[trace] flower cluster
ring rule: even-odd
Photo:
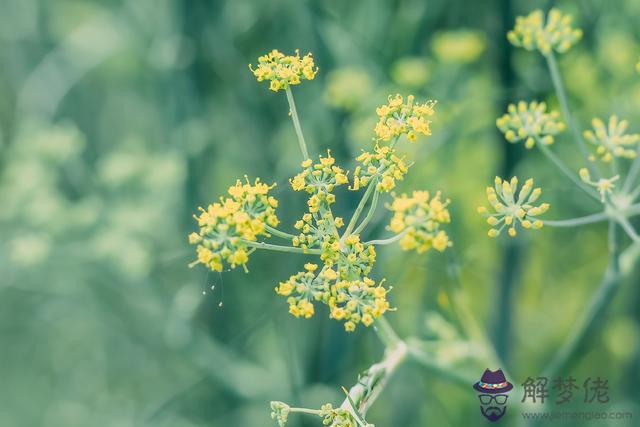
[[[300,84],[302,80],[313,80],[319,69],[315,65],[311,53],[306,54],[304,57],[300,57],[299,49],[295,51],[295,55],[285,55],[275,49],[265,55],[258,58],[258,65],[254,70],[250,64],[249,67],[259,82],[266,80],[270,81],[270,90],[277,92],[282,89],[287,89],[289,85],[295,85]]]
[[[517,17],[514,29],[507,34],[508,40],[515,46],[524,48],[530,51],[537,49],[544,55],[548,55],[554,50],[560,53],[567,52],[582,36],[582,31],[571,27],[572,16],[568,15],[564,15],[557,9],[551,9],[548,14],[545,23],[545,18],[542,10],[536,10],[524,17]]]
[[[625,134],[629,123],[625,120],[620,121],[617,116],[613,115],[609,119],[608,125],[598,118],[594,118],[592,121],[593,130],[588,130],[584,132],[585,139],[596,146],[596,153],[603,162],[610,162],[613,157],[620,157],[630,159],[636,158],[636,151],[635,146],[640,140],[640,134]],[[595,156],[591,158],[595,161]]]
[[[334,191],[334,187],[348,183],[347,173],[341,168],[335,165],[335,160],[328,151],[326,157],[319,156],[319,162],[314,164],[310,158],[301,163],[303,171],[290,180],[291,185],[294,191],[300,191],[304,190],[313,195],[318,196],[317,200],[321,199],[326,200],[328,195]],[[330,204],[335,201],[335,197],[329,197],[327,201]],[[310,202],[309,207],[317,207],[319,204]]]
[[[373,245],[365,245],[360,242],[359,236],[351,235],[345,240],[342,250],[338,242],[331,244],[332,248],[323,254],[324,266],[318,274],[318,264],[308,263],[304,265],[305,270],[295,274],[275,288],[277,294],[287,297],[290,313],[296,317],[310,318],[315,312],[313,303],[317,301],[329,305],[330,317],[344,322],[345,331],[353,331],[358,323],[369,326],[390,307],[386,297],[387,292],[382,283],[378,284],[366,276],[375,262],[376,253]]]
[[[605,201],[606,195],[611,195],[615,187],[615,183],[620,177],[618,174],[610,178],[601,178],[596,181],[592,180],[589,170],[586,168],[580,168],[579,173],[580,177],[583,182],[596,188],[600,195],[601,201],[603,204]]]
[[[373,152],[365,151],[355,159],[361,163],[354,171],[352,191],[368,185],[372,179],[377,179],[376,191],[383,192],[388,192],[396,187],[396,181],[402,180],[407,172],[409,166],[405,163],[404,158],[400,157],[395,153],[395,149],[389,146],[381,146],[376,144]]]
[[[303,412],[310,414],[314,414],[323,419],[323,425],[327,426],[342,427],[357,427],[363,425],[356,421],[350,411],[344,408],[335,408],[329,403],[322,405],[319,410],[295,408],[292,408],[284,402],[276,401],[271,401],[271,417],[277,422],[279,427],[285,427],[291,412]],[[374,427],[370,423],[363,427]]]
[[[323,425],[328,426],[330,425],[336,427],[357,427],[362,424],[357,423],[353,416],[347,409],[343,408],[335,408],[329,403],[321,406],[319,416],[323,418]],[[368,425],[372,427],[374,426]]]
[[[527,179],[518,192],[518,180],[515,176],[509,181],[496,176],[494,187],[486,187],[487,197],[495,213],[490,213],[486,207],[482,206],[478,208],[478,212],[487,218],[487,223],[492,226],[488,233],[490,237],[497,237],[504,228],[508,226],[508,234],[512,237],[517,235],[516,224],[526,229],[538,229],[543,226],[543,222],[536,218],[549,210],[550,204],[544,203],[537,206],[533,206],[543,191],[539,188],[533,188],[533,179]]]
[[[440,224],[450,223],[450,215],[447,207],[450,202],[449,200],[442,201],[440,191],[431,197],[428,191],[414,191],[410,197],[405,194],[395,198],[389,208],[394,214],[390,222],[389,229],[397,233],[401,233],[400,245],[403,250],[415,250],[419,253],[423,253],[432,247],[441,252],[451,245],[449,238],[445,231],[440,228]]]
[[[298,220],[294,226],[300,233],[292,239],[292,244],[296,247],[300,247],[304,250],[319,247],[328,248],[334,245],[337,240],[337,230],[343,226],[345,221],[340,217],[335,217],[327,211],[321,214],[317,213],[307,213],[303,215],[302,219]]]
[[[247,242],[255,242],[258,236],[270,236],[266,230],[267,225],[275,227],[279,222],[275,212],[278,202],[274,197],[268,195],[269,190],[275,186],[262,183],[258,177],[252,185],[246,177],[246,183],[239,181],[228,189],[229,197],[221,197],[220,201],[209,205],[207,209],[200,208],[200,215],[194,216],[200,229],[198,233],[192,233],[189,237],[189,243],[197,245],[197,259],[192,265],[200,263],[215,271],[222,271],[226,262],[232,269],[239,265],[245,266],[250,253]]]
[[[565,124],[558,120],[560,114],[556,111],[547,112],[547,105],[543,102],[539,103],[534,101],[529,104],[521,100],[517,105],[511,103],[508,107],[508,112],[496,120],[497,126],[504,135],[506,140],[511,143],[515,143],[523,141],[527,149],[531,149],[538,142],[545,145],[553,144],[555,135],[561,132],[565,129]]]
[[[407,135],[407,139],[412,142],[416,141],[418,134],[427,136],[431,135],[430,122],[428,118],[434,115],[435,101],[428,101],[424,103],[414,103],[414,95],[408,95],[406,102],[402,96],[398,94],[395,97],[389,96],[388,103],[377,108],[376,111],[379,118],[374,130],[378,140],[389,141],[393,138],[397,138],[405,134]]]

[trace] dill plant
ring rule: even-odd
[[[317,262],[310,262],[275,286],[275,292],[286,300],[290,314],[306,319],[315,315],[318,304],[327,305],[330,319],[342,322],[346,331],[372,326],[385,348],[384,358],[361,374],[338,408],[328,402],[317,409],[295,407],[280,401],[271,402],[272,418],[282,427],[293,412],[319,417],[324,425],[347,427],[372,427],[364,417],[398,366],[410,357],[451,381],[467,386],[471,379],[440,359],[426,343],[414,337],[400,338],[383,315],[393,309],[386,296],[392,288],[369,274],[376,261],[377,247],[397,243],[404,250],[444,252],[452,245],[445,227],[452,220],[447,206],[452,202],[439,192],[419,191],[397,195],[393,190],[409,171],[411,164],[398,150],[399,142],[413,142],[430,137],[436,101],[418,102],[413,96],[390,95],[387,103],[378,107],[372,147],[358,155],[353,173],[337,165],[330,152],[316,156],[309,151],[296,109],[292,87],[314,79],[318,71],[312,55],[287,55],[274,50],[259,58],[257,66],[249,68],[259,82],[267,81],[272,92],[285,92],[301,155],[300,172],[289,180],[292,191],[307,193],[307,210],[292,226],[282,227],[277,216],[278,201],[268,192],[274,187],[257,179],[238,180],[225,195],[195,216],[199,229],[188,237],[196,247],[197,263],[215,271],[245,267],[254,252],[260,250],[316,255]],[[508,40],[517,47],[539,52],[545,59],[561,110],[550,110],[545,102],[520,100],[495,122],[509,144],[523,143],[526,149],[539,149],[579,190],[599,203],[603,209],[585,217],[555,220],[543,219],[551,205],[539,201],[543,190],[534,186],[534,179],[497,178],[486,190],[489,205],[477,208],[491,227],[487,235],[514,237],[521,231],[552,227],[577,227],[605,221],[609,223],[609,262],[601,283],[572,332],[547,365],[544,374],[552,378],[574,358],[594,323],[601,317],[621,279],[630,272],[640,253],[640,237],[628,218],[640,214],[640,143],[640,135],[627,132],[629,124],[613,115],[606,121],[594,118],[591,129],[582,131],[572,115],[555,55],[567,51],[582,38],[582,31],[572,26],[572,17],[554,8],[546,14],[539,10],[517,19],[514,29],[507,34]],[[476,346],[471,353],[485,364],[501,365],[496,352],[468,309],[465,295],[459,287],[451,296],[467,344]],[[387,228],[391,235],[363,242],[361,237],[384,197],[392,199],[386,206],[392,213]],[[566,122],[585,166],[574,172],[552,149],[567,129]],[[337,201],[334,191],[340,185],[363,195],[348,220],[334,215],[332,207]],[[623,233],[631,242],[624,251]]]

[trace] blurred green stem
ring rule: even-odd
[[[595,292],[583,317],[551,361],[545,370],[545,376],[552,378],[561,373],[579,354],[586,340],[591,337],[594,327],[598,326],[621,281],[632,272],[635,264],[640,256],[640,244],[636,243],[627,248],[624,252],[620,254],[617,228],[614,220],[610,220],[609,227],[609,262],[602,281]]]
[[[564,220],[546,220],[542,222],[546,225],[556,227],[571,227],[593,223],[604,221],[608,219],[609,215],[604,212],[582,217]]]
[[[305,254],[313,254],[320,255],[322,250],[316,249],[307,249],[305,250],[301,248],[295,247],[270,244],[262,242],[257,242],[241,239],[241,242],[248,246],[253,247],[259,249],[271,250],[275,251],[292,253]]]
[[[631,190],[640,170],[640,143],[636,150],[636,156],[628,172],[625,180],[623,186],[623,193],[627,193]]]
[[[552,51],[548,54],[544,55],[560,105],[560,107],[565,118],[568,121],[574,135],[575,141],[589,168],[594,177],[599,179],[600,175],[598,171],[589,160],[589,154],[583,139],[579,128],[574,118],[571,113],[569,106],[565,89],[562,80],[554,53]]]
[[[588,195],[597,200],[600,201],[600,198],[596,191],[588,187],[566,166],[563,161],[559,158],[545,145],[538,142],[537,146],[538,146],[545,156],[552,162],[577,186],[588,194]]]
[[[309,159],[309,156],[306,143],[302,131],[293,96],[292,91],[288,85],[286,89],[286,94],[290,109],[290,112],[294,126],[298,141],[304,160]]]
[[[295,236],[291,234],[278,230],[268,225],[265,225],[265,229],[270,233],[276,236],[286,239],[290,240],[294,238]]]

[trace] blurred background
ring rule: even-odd
[[[355,155],[371,145],[375,108],[396,92],[439,101],[429,141],[400,147],[416,163],[397,191],[441,189],[452,201],[450,232],[455,245],[449,254],[404,254],[396,245],[381,248],[373,275],[393,284],[392,303],[399,309],[387,317],[402,337],[411,334],[438,343],[435,358],[480,374],[487,366],[470,361],[469,347],[462,346],[447,297],[456,264],[478,326],[487,333],[516,383],[538,374],[572,328],[599,281],[606,263],[606,225],[600,224],[577,229],[542,229],[511,240],[486,238],[487,226],[476,212],[494,175],[534,177],[552,208],[546,219],[572,218],[599,210],[536,151],[505,143],[494,124],[510,101],[538,99],[557,105],[541,55],[511,48],[504,37],[517,15],[556,5],[573,14],[586,37],[559,61],[574,108],[584,128],[592,117],[615,113],[631,121],[631,131],[640,132],[640,79],[633,69],[640,55],[640,2],[633,0],[526,1],[520,0],[269,1],[143,0],[0,0],[0,426],[271,426],[269,400],[282,400],[297,406],[338,405],[344,397],[340,387],[354,384],[359,373],[382,356],[382,347],[371,328],[348,334],[322,308],[312,320],[295,319],[287,313],[286,302],[273,291],[274,285],[300,269],[305,259],[287,254],[255,253],[250,260],[248,275],[239,270],[221,274],[187,266],[196,257],[185,236],[196,228],[191,214],[215,199],[244,174],[277,184],[282,229],[289,231],[304,209],[304,196],[290,192],[287,179],[297,172],[299,153],[284,94],[274,94],[253,78],[247,66],[270,49],[312,51],[321,70],[316,79],[294,88],[302,124],[313,154],[330,148],[340,164],[352,169]],[[640,276],[637,271],[624,285],[570,373],[579,378],[600,376],[609,379],[611,407],[632,410],[640,418]],[[475,393],[410,363],[401,368],[367,418],[378,426],[453,426],[482,424]],[[581,162],[567,132],[553,148],[575,169]],[[338,211],[346,212],[357,204],[357,194],[338,192]],[[388,215],[381,209],[371,236],[384,236]],[[318,426],[320,421],[291,415],[290,426]],[[503,422],[514,425],[518,417],[509,413]]]

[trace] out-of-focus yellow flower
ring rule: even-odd
[[[374,130],[378,140],[384,141],[388,141],[406,134],[408,141],[415,142],[419,133],[425,136],[431,135],[430,122],[428,118],[434,115],[435,101],[428,101],[422,104],[414,103],[414,95],[409,95],[405,103],[403,96],[397,94],[395,97],[389,96],[388,103],[377,108],[376,111],[379,118]]]
[[[485,49],[485,41],[482,33],[471,30],[457,30],[455,31],[448,31],[437,33],[434,37],[431,46],[433,51],[438,58],[444,62],[463,63],[473,62],[482,54]]]
[[[442,201],[440,191],[431,197],[428,191],[414,191],[410,197],[405,194],[395,198],[389,208],[394,214],[387,228],[396,233],[405,233],[400,241],[400,245],[403,250],[416,250],[419,254],[433,248],[441,252],[452,245],[445,231],[440,228],[442,224],[450,223],[451,219],[447,207],[450,203],[449,199]]]
[[[409,166],[405,163],[404,159],[395,154],[395,149],[389,146],[381,146],[377,144],[372,152],[365,151],[355,159],[362,164],[357,166],[354,172],[352,190],[357,190],[368,185],[372,179],[378,179],[376,190],[382,192],[388,192],[396,187],[396,181],[403,179],[408,170]]]
[[[302,80],[313,80],[319,69],[315,66],[312,54],[308,53],[301,58],[299,50],[295,50],[295,55],[286,55],[274,49],[269,53],[258,58],[258,66],[254,69],[250,63],[249,67],[250,69],[259,82],[266,80],[270,81],[269,89],[276,92],[289,86],[300,84]]]
[[[603,162],[610,162],[614,156],[623,158],[632,159],[636,157],[636,146],[640,140],[640,134],[625,134],[629,123],[625,120],[620,121],[617,116],[614,115],[609,118],[608,125],[598,118],[594,118],[592,121],[593,130],[585,130],[584,135],[585,139],[596,146],[596,154]],[[595,156],[592,156],[591,160],[595,160]]]
[[[485,206],[478,207],[478,212],[487,218],[487,223],[492,227],[487,234],[491,237],[497,237],[506,226],[510,237],[518,235],[516,227],[519,223],[522,228],[528,229],[532,228],[537,229],[542,228],[543,222],[536,217],[545,213],[551,207],[547,202],[536,206],[534,204],[543,192],[540,188],[533,188],[533,179],[527,179],[518,192],[518,178],[514,177],[509,181],[496,176],[494,187],[486,187],[487,197],[493,211],[491,214]]]
[[[334,107],[349,111],[353,110],[360,106],[364,100],[371,92],[373,84],[367,72],[361,69],[354,67],[349,67],[331,71],[327,76],[327,85],[324,93],[324,97],[328,104]]]
[[[391,77],[395,83],[400,84],[398,85],[414,88],[421,88],[428,82],[431,76],[431,65],[425,58],[419,57],[403,57],[394,63],[391,68]]]
[[[274,197],[268,195],[269,190],[275,186],[262,183],[258,177],[252,185],[246,177],[246,182],[237,181],[228,191],[230,198],[221,197],[220,201],[209,205],[207,209],[200,208],[200,214],[194,217],[199,225],[199,232],[189,234],[189,243],[197,245],[197,259],[192,265],[200,263],[215,271],[222,271],[226,263],[233,269],[238,265],[246,266],[250,252],[244,241],[256,241],[258,236],[270,236],[266,230],[266,225],[277,226],[279,222],[275,212],[278,202]]]
[[[572,28],[571,23],[573,19],[571,15],[563,15],[562,12],[555,8],[550,10],[545,20],[544,13],[540,10],[536,10],[532,12],[527,16],[522,17],[517,17],[514,29],[507,34],[508,40],[514,45],[518,47],[522,47],[528,50],[539,50],[542,54],[547,55],[554,50],[560,53],[565,52],[582,37],[582,30]]]
[[[607,195],[611,196],[615,187],[615,182],[619,180],[620,176],[616,175],[610,178],[601,178],[596,181],[592,180],[589,170],[586,168],[580,168],[579,173],[580,177],[583,182],[596,188],[600,195],[601,202],[604,203]]]
[[[547,105],[543,102],[539,103],[534,101],[529,104],[521,100],[517,105],[513,104],[508,106],[508,112],[496,120],[496,125],[505,136],[505,138],[508,142],[515,143],[523,141],[527,149],[531,149],[537,142],[541,144],[548,145],[553,144],[555,135],[561,132],[565,129],[564,123],[559,120],[559,114],[556,110],[546,113]]]

